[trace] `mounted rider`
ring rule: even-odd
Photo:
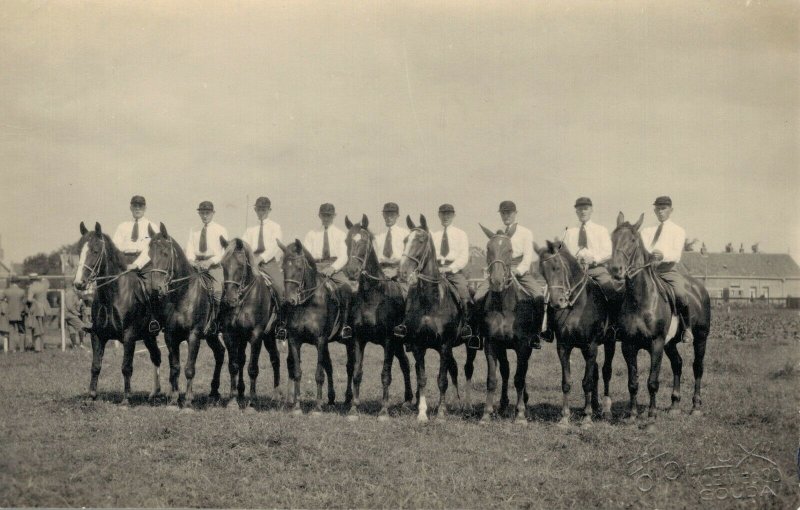
[[[202,223],[201,227],[194,227],[190,230],[185,252],[187,258],[192,265],[200,271],[208,273],[212,278],[211,286],[212,302],[212,311],[210,320],[214,322],[222,294],[222,284],[224,276],[220,263],[225,251],[220,241],[220,237],[228,240],[228,232],[226,228],[213,221],[215,213],[214,204],[210,201],[202,201],[198,206],[197,211]]]
[[[124,255],[128,270],[140,270],[149,262],[148,247],[150,239],[148,233],[151,227],[154,231],[158,231],[158,225],[145,218],[144,214],[146,210],[146,201],[143,196],[135,195],[130,199],[130,209],[133,220],[119,224],[112,239],[115,245]]]
[[[342,327],[341,334],[341,339],[348,339],[352,337],[352,329],[350,323],[350,306],[353,296],[353,287],[342,271],[348,260],[348,255],[346,243],[346,233],[339,229],[333,224],[336,214],[334,205],[330,203],[324,203],[320,205],[318,216],[321,222],[321,228],[307,232],[302,245],[307,249],[315,261],[318,271],[333,282],[337,290],[337,294],[341,310]]]
[[[621,290],[621,285],[614,282],[606,266],[612,254],[612,244],[610,235],[607,228],[591,221],[593,210],[592,200],[588,197],[579,197],[575,202],[574,206],[576,215],[579,221],[579,225],[568,228],[563,239],[563,243],[568,249],[584,267],[589,275],[599,284],[606,294],[607,298]]]
[[[397,280],[397,275],[404,248],[404,243],[409,234],[409,230],[402,226],[396,224],[399,217],[399,205],[393,202],[387,202],[383,207],[382,213],[388,231],[377,234],[375,238],[375,246],[379,264],[386,277],[398,282],[404,299],[407,297],[408,289],[408,283]]]
[[[640,234],[646,251],[651,254],[655,268],[660,277],[669,285],[675,297],[677,311],[683,331],[682,342],[693,343],[693,335],[691,329],[691,309],[688,303],[690,298],[688,291],[691,285],[677,269],[685,244],[686,237],[685,230],[669,219],[673,210],[671,198],[667,196],[659,196],[654,203],[654,212],[659,222],[658,226],[653,226],[642,229]]]
[[[517,223],[517,209],[514,201],[506,200],[500,203],[498,211],[505,227],[504,232],[509,236],[512,246],[512,261],[509,267],[526,295],[532,300],[543,296],[541,284],[537,283],[530,271],[534,259],[533,240],[533,234],[531,230]],[[488,278],[479,283],[474,298],[476,303],[481,303],[490,289]],[[535,349],[541,349],[539,337],[535,335],[531,341],[531,347]],[[547,334],[543,331],[540,336]]]
[[[452,225],[455,215],[455,211],[453,205],[445,203],[439,207],[438,214],[443,230],[432,232],[431,236],[436,252],[437,263],[439,270],[456,289],[465,316],[464,325],[461,331],[461,337],[469,339],[472,335],[471,323],[472,301],[466,276],[462,271],[469,261],[469,242],[466,232]]]
[[[286,339],[284,300],[284,281],[280,261],[282,253],[276,242],[282,240],[282,231],[280,225],[268,218],[271,211],[271,202],[268,197],[262,196],[256,199],[254,208],[259,224],[247,229],[242,236],[243,240],[249,244],[258,263],[258,268],[262,273],[267,275],[278,302],[278,323],[276,327],[276,335],[279,340]]]

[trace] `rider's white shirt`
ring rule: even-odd
[[[341,270],[346,264],[348,259],[346,241],[346,234],[335,226],[332,225],[328,227],[328,236],[330,256],[338,258],[330,266],[336,271]],[[303,244],[315,259],[321,259],[323,254],[324,234],[324,229],[309,231],[305,237]]]
[[[278,262],[281,258],[282,253],[277,244],[277,241],[282,241],[282,233],[280,225],[268,218],[263,221],[263,226],[260,222],[256,225],[247,229],[241,238],[250,245],[251,249],[255,252],[258,246],[259,229],[263,227],[263,236],[265,251],[261,254],[256,256],[257,262],[268,262],[274,257]]]
[[[641,237],[648,254],[657,249],[663,253],[663,262],[679,262],[684,248],[686,236],[684,229],[668,219],[663,224],[663,228],[658,240],[654,246],[650,246],[654,237],[658,226],[647,227],[641,230]]]
[[[599,264],[609,259],[612,253],[612,245],[610,235],[607,229],[603,226],[595,223],[590,220],[585,223],[585,229],[587,237],[587,247],[581,249],[578,245],[580,230],[580,225],[568,229],[563,240],[568,249],[576,258],[585,253],[589,253],[592,257],[595,263]]]
[[[219,264],[225,251],[220,242],[220,235],[228,241],[228,234],[227,229],[217,223],[212,221],[207,226],[206,234],[207,246],[206,252],[200,252],[200,239],[203,226],[197,227],[191,229],[186,247],[186,256],[189,261],[194,261],[198,255],[211,256],[208,260],[213,264]]]
[[[447,262],[452,262],[448,265],[453,272],[457,272],[464,268],[468,263],[469,259],[469,242],[466,232],[451,225],[447,227],[447,231],[449,251],[446,257],[440,256],[441,243],[444,230],[433,232],[431,235],[435,248],[437,259],[440,263]]]
[[[399,263],[404,250],[404,242],[409,234],[409,230],[396,224],[391,227],[388,227],[386,231],[391,230],[392,257],[387,259],[383,254],[387,232],[383,232],[375,236],[375,248],[378,258],[379,263]]]

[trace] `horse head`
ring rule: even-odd
[[[572,274],[578,271],[578,262],[559,240],[554,241],[546,240],[546,246],[541,248],[534,243],[534,248],[540,259],[539,263],[540,271],[547,284],[550,306],[557,309],[564,309],[570,306],[570,295],[572,291]]]
[[[152,296],[159,299],[164,298],[168,293],[170,281],[175,275],[176,263],[176,246],[173,239],[170,237],[164,224],[160,222],[160,227],[159,232],[155,232],[150,224],[148,227],[148,232],[150,239],[148,249],[148,253],[150,260],[150,266],[145,273],[146,282]]]
[[[409,216],[407,216],[407,224],[410,231],[402,256],[398,272],[399,279],[412,285],[416,284],[416,278],[420,272],[424,270],[426,265],[433,262],[435,268],[435,250],[430,232],[428,228],[427,221],[424,215],[420,215],[420,226],[415,225]]]
[[[641,242],[639,231],[644,218],[644,214],[641,215],[639,219],[635,224],[631,224],[625,220],[623,213],[620,212],[617,219],[617,226],[611,235],[612,243],[612,255],[609,270],[613,278],[617,280],[621,280],[625,278],[626,274],[634,263],[641,263],[644,258],[643,250],[639,249]]]
[[[247,243],[238,237],[230,241],[226,240],[223,236],[220,236],[220,242],[225,252],[220,262],[224,277],[222,302],[229,307],[237,307],[241,298],[253,281],[254,269],[257,265],[251,250]]]
[[[490,291],[495,292],[501,292],[507,288],[511,282],[511,270],[510,266],[512,259],[512,246],[510,236],[500,230],[495,233],[482,225],[478,224],[489,239],[486,250],[487,267]]]
[[[303,246],[298,238],[292,243],[284,245],[278,241],[278,246],[284,253],[282,266],[284,277],[284,289],[286,302],[291,305],[296,306],[302,303],[309,297],[306,293],[315,287],[317,275],[316,266],[312,256]]]
[[[345,224],[348,230],[346,240],[348,252],[348,260],[343,270],[348,278],[354,280],[360,276],[361,272],[365,270],[370,252],[374,244],[374,237],[368,229],[369,222],[368,217],[364,214],[360,223],[353,224],[346,215],[345,220]]]
[[[82,291],[99,276],[105,274],[108,270],[108,259],[110,244],[111,242],[107,235],[102,232],[102,226],[97,222],[93,231],[89,231],[82,221],[80,227],[81,239],[79,243],[80,249],[80,255],[78,265],[78,269],[75,276],[73,284],[76,289]]]

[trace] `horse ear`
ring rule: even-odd
[[[541,256],[543,250],[534,240],[533,244],[534,252]]]
[[[425,218],[424,214],[420,214],[420,226],[426,231],[428,231],[428,227],[426,217]]]
[[[167,229],[163,223],[164,222],[160,222],[159,228],[160,232],[164,237],[168,237]]]
[[[623,213],[620,211],[617,217],[617,226],[621,226],[620,225],[625,222]]]
[[[365,229],[367,229],[369,224],[369,220],[366,214],[362,214],[361,227]]]
[[[83,221],[81,221],[80,226],[80,231],[82,237],[84,235],[89,232],[85,225]]]
[[[280,240],[276,239],[276,243],[279,248],[281,249],[284,254],[287,252],[287,248]]]
[[[296,238],[294,242],[294,243],[297,253],[302,254],[303,252],[303,246],[300,240]]]
[[[240,238],[236,238],[235,241],[235,246],[237,250],[242,250],[244,245],[243,246],[243,242]]]
[[[96,222],[95,225],[95,233],[99,235],[102,235],[102,229],[100,224],[98,223],[100,222]]]
[[[148,234],[150,238],[153,238],[156,234],[155,230],[152,228],[152,224],[148,224]]]
[[[353,225],[352,221],[348,219],[350,218],[346,215],[345,218],[345,225],[349,231],[350,228],[351,230],[353,226]]]
[[[223,248],[223,249],[227,249],[228,245],[229,245],[228,241],[223,237],[225,236],[220,235],[219,238],[220,243]]]
[[[506,235],[508,238],[513,237],[517,227],[517,223],[514,223],[507,232]]]
[[[481,224],[479,222],[479,226],[480,226],[482,230],[488,238],[492,238],[494,235],[490,230]]]
[[[415,229],[416,227],[413,222],[410,216],[411,215],[407,215],[407,225],[409,229]]]
[[[555,252],[553,242],[549,240],[546,241],[547,246],[547,250],[550,252]]]
[[[643,222],[644,218],[644,213],[642,213],[639,219],[634,225],[635,230],[638,231],[640,228]]]

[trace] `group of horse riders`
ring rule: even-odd
[[[672,202],[669,196],[659,196],[653,203],[658,224],[641,230],[641,237],[658,273],[674,294],[677,315],[684,326],[690,324],[685,279],[677,268],[685,243],[685,231],[671,220]],[[454,288],[466,317],[460,336],[471,337],[470,315],[474,303],[480,303],[489,290],[488,279],[481,280],[473,297],[469,292],[467,278],[463,271],[469,261],[469,242],[466,232],[453,225],[455,210],[452,204],[443,204],[437,209],[442,229],[432,232],[438,268]],[[345,339],[353,336],[348,314],[353,294],[350,282],[342,270],[348,261],[346,234],[333,224],[336,214],[334,204],[324,203],[319,208],[320,227],[307,233],[302,244],[313,257],[319,271],[335,284],[342,309],[343,326],[340,335]],[[612,244],[608,229],[591,221],[593,203],[589,197],[579,197],[574,205],[578,222],[566,230],[562,242],[600,286],[610,292],[619,292],[621,282],[613,280],[606,266],[612,254]],[[284,281],[280,264],[282,233],[280,225],[270,219],[271,203],[269,197],[258,197],[253,207],[259,222],[245,231],[242,238],[253,250],[261,272],[267,276],[279,303],[284,303]],[[201,222],[191,229],[185,251],[187,258],[198,269],[209,272],[214,280],[214,298],[219,303],[223,278],[220,262],[225,251],[219,238],[228,239],[228,231],[213,220],[215,212],[213,202],[204,201],[196,208]],[[502,232],[510,238],[512,249],[511,269],[523,292],[531,299],[543,296],[542,287],[535,281],[531,269],[535,257],[533,232],[517,222],[517,207],[513,201],[501,201],[498,212],[505,227]],[[157,231],[159,227],[145,217],[146,199],[137,195],[130,200],[132,220],[121,223],[115,231],[113,242],[124,253],[129,270],[142,270],[148,262],[149,227]],[[389,202],[381,209],[387,230],[375,236],[375,248],[379,263],[387,277],[396,279],[409,231],[397,223],[400,211],[397,203]],[[539,334],[532,342],[533,348],[540,348],[539,338],[553,341],[552,329],[545,321]],[[281,311],[276,329],[277,338],[287,337]],[[691,328],[683,327],[683,342],[692,342]],[[394,330],[396,336],[405,337],[405,324],[398,324]],[[399,282],[405,298],[408,288],[404,282]]]

